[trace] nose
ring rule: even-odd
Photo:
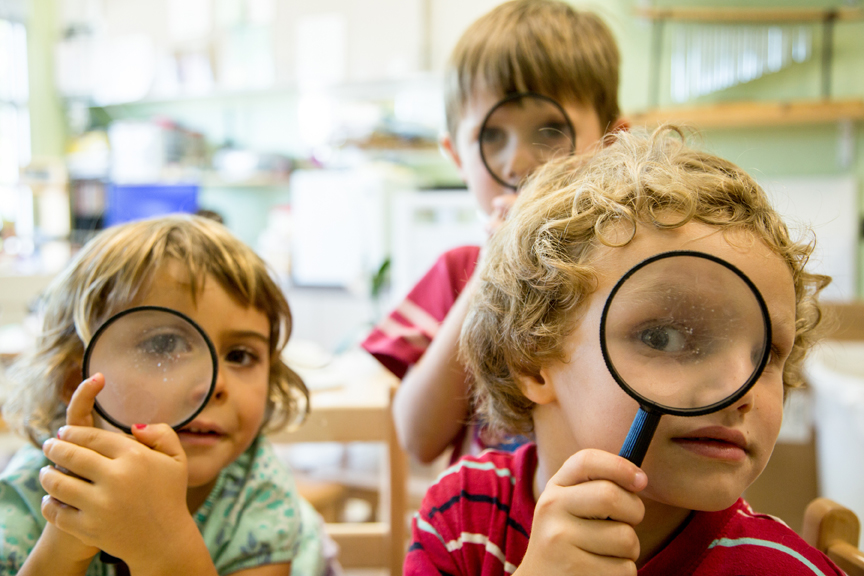
[[[214,387],[213,393],[208,403],[222,402],[227,398],[228,392],[223,369],[219,366]]]
[[[517,141],[515,144],[504,168],[504,177],[506,181],[514,185],[518,184],[534,170],[539,164],[531,148],[531,144],[526,142]]]

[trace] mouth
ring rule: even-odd
[[[213,442],[222,438],[225,434],[221,428],[213,424],[202,423],[198,422],[193,422],[178,431],[178,435],[182,441],[189,442]]]
[[[703,456],[716,459],[737,461],[745,458],[750,450],[744,434],[737,430],[719,426],[712,426],[695,430],[678,437],[671,439],[679,446]]]

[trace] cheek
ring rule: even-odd
[[[572,382],[559,392],[559,398],[568,423],[581,444],[581,448],[592,448],[601,449],[615,454],[619,453],[634,418],[638,410],[638,404],[621,389],[606,371],[604,366],[603,371],[586,370],[577,382]]]

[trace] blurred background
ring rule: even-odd
[[[467,25],[500,2],[483,0],[0,0],[0,353],[11,359],[38,333],[38,293],[88,237],[114,223],[170,211],[203,212],[221,220],[271,264],[287,292],[295,318],[294,338],[305,359],[327,360],[351,350],[381,316],[402,297],[441,252],[456,245],[482,242],[485,237],[476,206],[436,142],[444,126],[441,75],[447,56]],[[864,12],[860,1],[600,0],[573,4],[599,12],[615,34],[622,54],[620,103],[633,125],[651,127],[669,119],[697,126],[704,146],[742,166],[763,184],[795,227],[812,227],[820,243],[812,268],[835,276],[826,298],[847,304],[863,296],[861,186],[864,170]],[[809,400],[790,404],[784,436],[791,463],[807,469],[783,468],[777,478],[806,477],[801,499],[817,490]],[[864,408],[853,418],[864,427]]]

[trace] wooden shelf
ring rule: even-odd
[[[850,99],[846,100],[823,100],[780,102],[731,102],[700,106],[655,109],[629,115],[629,119],[634,126],[654,127],[666,123],[691,125],[697,128],[726,128],[782,126],[815,124],[842,121],[857,121],[864,120],[864,99]]]
[[[736,23],[775,23],[841,21],[852,21],[864,19],[864,8],[774,8],[716,7],[705,8],[695,7],[647,7],[635,9],[635,14],[639,17],[654,20],[661,20],[691,22]]]

